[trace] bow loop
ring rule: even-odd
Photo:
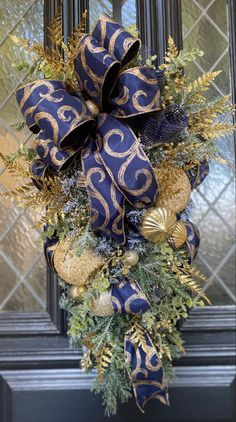
[[[40,83],[29,84],[17,91],[17,100],[28,125],[31,130],[35,133],[43,131],[47,139],[51,139],[58,148],[65,148],[70,146],[77,142],[81,146],[87,136],[87,133],[94,124],[94,120],[83,98],[76,95],[70,95],[59,81],[42,80]],[[64,88],[55,89],[62,85]]]
[[[36,150],[38,155],[45,161],[46,165],[51,166],[56,170],[62,171],[69,166],[74,158],[76,153],[78,152],[81,141],[66,149],[59,149],[51,139],[48,139],[46,133],[41,131],[33,143],[33,145]],[[78,138],[75,139],[78,140]]]
[[[105,49],[90,35],[85,35],[81,40],[78,49],[78,54],[74,61],[75,73],[77,79],[82,93],[94,101],[103,109],[107,106],[109,98],[120,69],[120,65],[109,52]]]
[[[111,101],[112,108],[111,115],[118,118],[124,118],[142,114],[150,113],[161,109],[161,104],[160,100],[161,98],[159,86],[156,76],[156,70],[142,66],[126,70],[120,74],[118,78],[116,90],[118,93]]]
[[[134,37],[123,27],[118,23],[113,21],[109,16],[105,14],[101,14],[92,34],[93,36],[98,42],[101,45],[119,62],[124,66],[132,60],[137,54],[139,50],[140,46],[140,41]]]
[[[37,108],[40,102],[45,98],[51,99],[54,102],[59,100],[59,98],[56,98],[51,95],[55,93],[59,90],[65,89],[65,85],[62,81],[56,80],[38,80],[33,82],[19,88],[16,92],[16,98],[22,113],[30,130],[34,133],[37,133],[41,130],[34,118],[33,113]]]

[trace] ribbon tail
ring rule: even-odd
[[[94,139],[89,138],[84,147],[82,153],[82,162],[86,186],[90,202],[92,215],[90,223],[93,230],[107,237],[111,236],[117,241],[122,244],[125,242],[124,219],[124,198],[120,191],[116,187],[106,171],[101,161],[98,153],[96,144]]]
[[[144,414],[144,407],[149,400],[158,399],[165,405],[169,405],[169,399],[167,387],[167,383],[164,371],[156,350],[149,336],[144,332],[145,346],[145,351],[144,349],[144,345],[136,342],[133,335],[131,335],[128,331],[125,336],[124,349],[126,357],[131,369],[130,375],[130,379],[132,383],[137,406]]]
[[[127,124],[104,113],[98,116],[97,142],[100,159],[113,182],[123,195],[128,202],[134,207],[139,209],[153,205],[158,194],[158,187],[154,172],[150,162],[140,145],[138,138]]]

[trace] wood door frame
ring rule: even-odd
[[[9,408],[9,404],[13,399],[14,394],[25,388],[26,381],[33,385],[37,371],[41,371],[42,377],[40,382],[45,383],[56,391],[61,389],[61,379],[66,378],[69,385],[79,389],[89,389],[93,375],[85,376],[78,367],[82,352],[71,350],[66,336],[67,322],[67,314],[59,309],[58,302],[60,294],[56,275],[48,269],[48,302],[47,311],[40,313],[30,312],[26,313],[14,312],[8,312],[0,315],[0,421],[12,421]],[[204,397],[212,389],[223,388],[221,406],[227,406],[227,415],[224,420],[229,421],[234,411],[228,401],[235,378],[234,374],[235,350],[235,306],[230,306],[212,307],[192,310],[188,319],[182,324],[181,328],[186,345],[186,355],[174,363],[179,378],[173,382],[172,389],[188,393],[190,387],[199,386],[199,390],[195,397],[204,402],[203,409],[207,413],[207,403]],[[169,33],[173,36],[178,46],[182,47],[181,14],[181,0],[137,0],[137,9],[138,21],[140,25],[142,41],[154,50],[158,49],[160,62],[165,50]],[[63,13],[65,34],[69,34],[73,26],[77,24],[83,11],[88,9],[88,0],[64,0],[64,8]],[[235,91],[236,71],[233,59],[236,55],[235,28],[236,0],[228,0],[231,36],[230,41],[232,68],[233,95],[235,99]],[[45,29],[55,12],[57,1],[53,0],[45,0]],[[46,32],[45,41],[48,45],[49,40]],[[59,375],[54,376],[56,368]],[[216,412],[220,412],[216,403]],[[222,379],[223,385],[218,383]]]

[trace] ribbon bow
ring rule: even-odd
[[[158,188],[152,167],[135,134],[126,122],[128,118],[153,112],[161,109],[160,102],[160,92],[155,70],[143,66],[121,71],[124,66],[135,57],[140,46],[140,42],[118,24],[105,15],[101,15],[92,35],[84,35],[78,46],[78,54],[74,62],[75,74],[79,84],[81,94],[69,94],[64,83],[60,81],[48,80],[36,81],[17,90],[17,100],[29,127],[34,133],[38,133],[35,143],[36,151],[41,158],[32,163],[32,171],[34,175],[45,175],[45,170],[50,166],[57,170],[62,170],[69,164],[76,153],[81,150],[84,174],[92,211],[91,226],[94,231],[113,238],[120,243],[125,243],[124,216],[124,204],[125,200],[136,208],[147,207],[153,204],[158,193]]]

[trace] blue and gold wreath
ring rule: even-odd
[[[75,159],[81,159],[85,184],[89,199],[91,212],[90,225],[95,234],[112,239],[126,248],[127,242],[127,234],[130,228],[125,218],[127,205],[137,210],[147,210],[147,227],[154,227],[152,210],[158,200],[159,192],[159,184],[153,168],[141,144],[137,132],[132,128],[141,118],[144,123],[144,134],[149,142],[169,142],[188,126],[188,118],[178,105],[163,111],[161,103],[161,85],[164,73],[145,66],[126,68],[127,64],[133,60],[140,47],[140,41],[106,15],[101,15],[91,36],[84,35],[77,48],[77,55],[74,61],[74,70],[78,83],[79,91],[71,93],[64,82],[57,80],[37,80],[17,90],[17,100],[29,128],[36,136],[34,147],[39,157],[33,161],[31,168],[32,174],[40,189],[39,178],[46,177],[49,170],[60,171],[69,168]],[[168,404],[167,382],[158,353],[148,333],[144,334],[142,343],[137,343],[131,330],[127,330],[124,340],[124,350],[131,369],[130,375],[137,403],[141,410],[149,399],[158,398],[164,403]],[[146,312],[150,307],[147,297],[140,289],[136,282],[127,276],[119,279],[111,287],[111,295],[112,311],[119,314],[138,314]],[[199,245],[199,232],[191,222],[181,222],[179,230],[186,230],[186,243],[190,253],[190,261],[195,258]],[[208,172],[208,162],[203,162],[197,169],[196,175],[188,174],[192,190],[204,180]],[[45,242],[45,252],[48,264],[54,269],[54,252],[59,240],[56,234]],[[132,229],[141,237],[139,226]]]

